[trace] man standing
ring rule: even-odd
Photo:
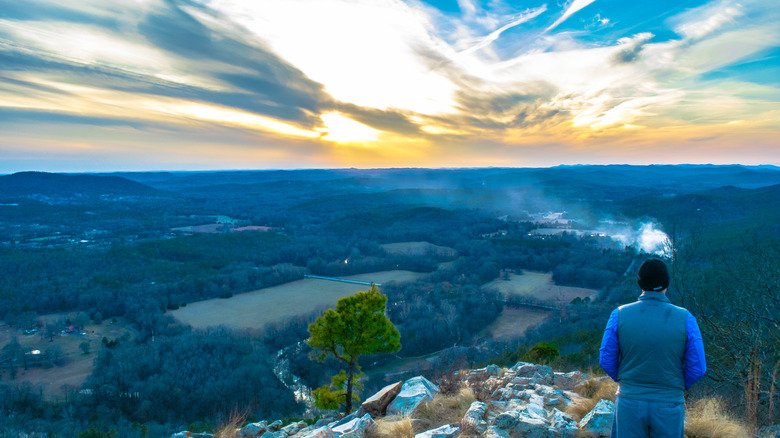
[[[668,270],[664,262],[658,259],[648,259],[640,266],[637,276],[637,282],[643,292],[636,302],[618,307],[611,314],[607,323],[600,350],[600,365],[618,385],[615,414],[612,431],[612,438],[652,437],[657,438],[682,438],[684,434],[684,392],[706,373],[706,365],[702,339],[696,320],[686,309],[672,305],[666,296],[669,280]]]

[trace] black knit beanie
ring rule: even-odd
[[[667,268],[665,264],[662,260],[653,258],[654,259],[649,259],[642,263],[637,274],[637,282],[640,288],[644,291],[661,291],[667,288],[670,280]]]

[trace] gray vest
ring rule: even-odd
[[[645,291],[636,302],[619,307],[618,322],[619,359],[618,380],[619,385],[618,396],[628,398],[660,402],[685,402],[683,393],[685,388],[683,368],[687,336],[686,322],[688,313],[686,309],[672,305],[663,293]]]

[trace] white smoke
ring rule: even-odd
[[[666,249],[665,245],[669,237],[658,225],[652,222],[645,222],[640,224],[638,229],[631,228],[627,226],[623,227],[610,227],[601,233],[626,247],[631,246],[635,246],[639,251],[664,257]]]
[[[665,243],[669,240],[669,236],[664,232],[656,227],[655,223],[643,223],[640,228],[636,242],[638,247],[643,251],[647,253],[655,254],[660,256],[664,255],[665,249]]]

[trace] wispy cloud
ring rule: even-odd
[[[561,17],[560,17],[552,24],[545,29],[545,32],[548,32],[554,29],[564,22],[574,14],[579,11],[586,7],[596,0],[573,0],[569,5]]]

